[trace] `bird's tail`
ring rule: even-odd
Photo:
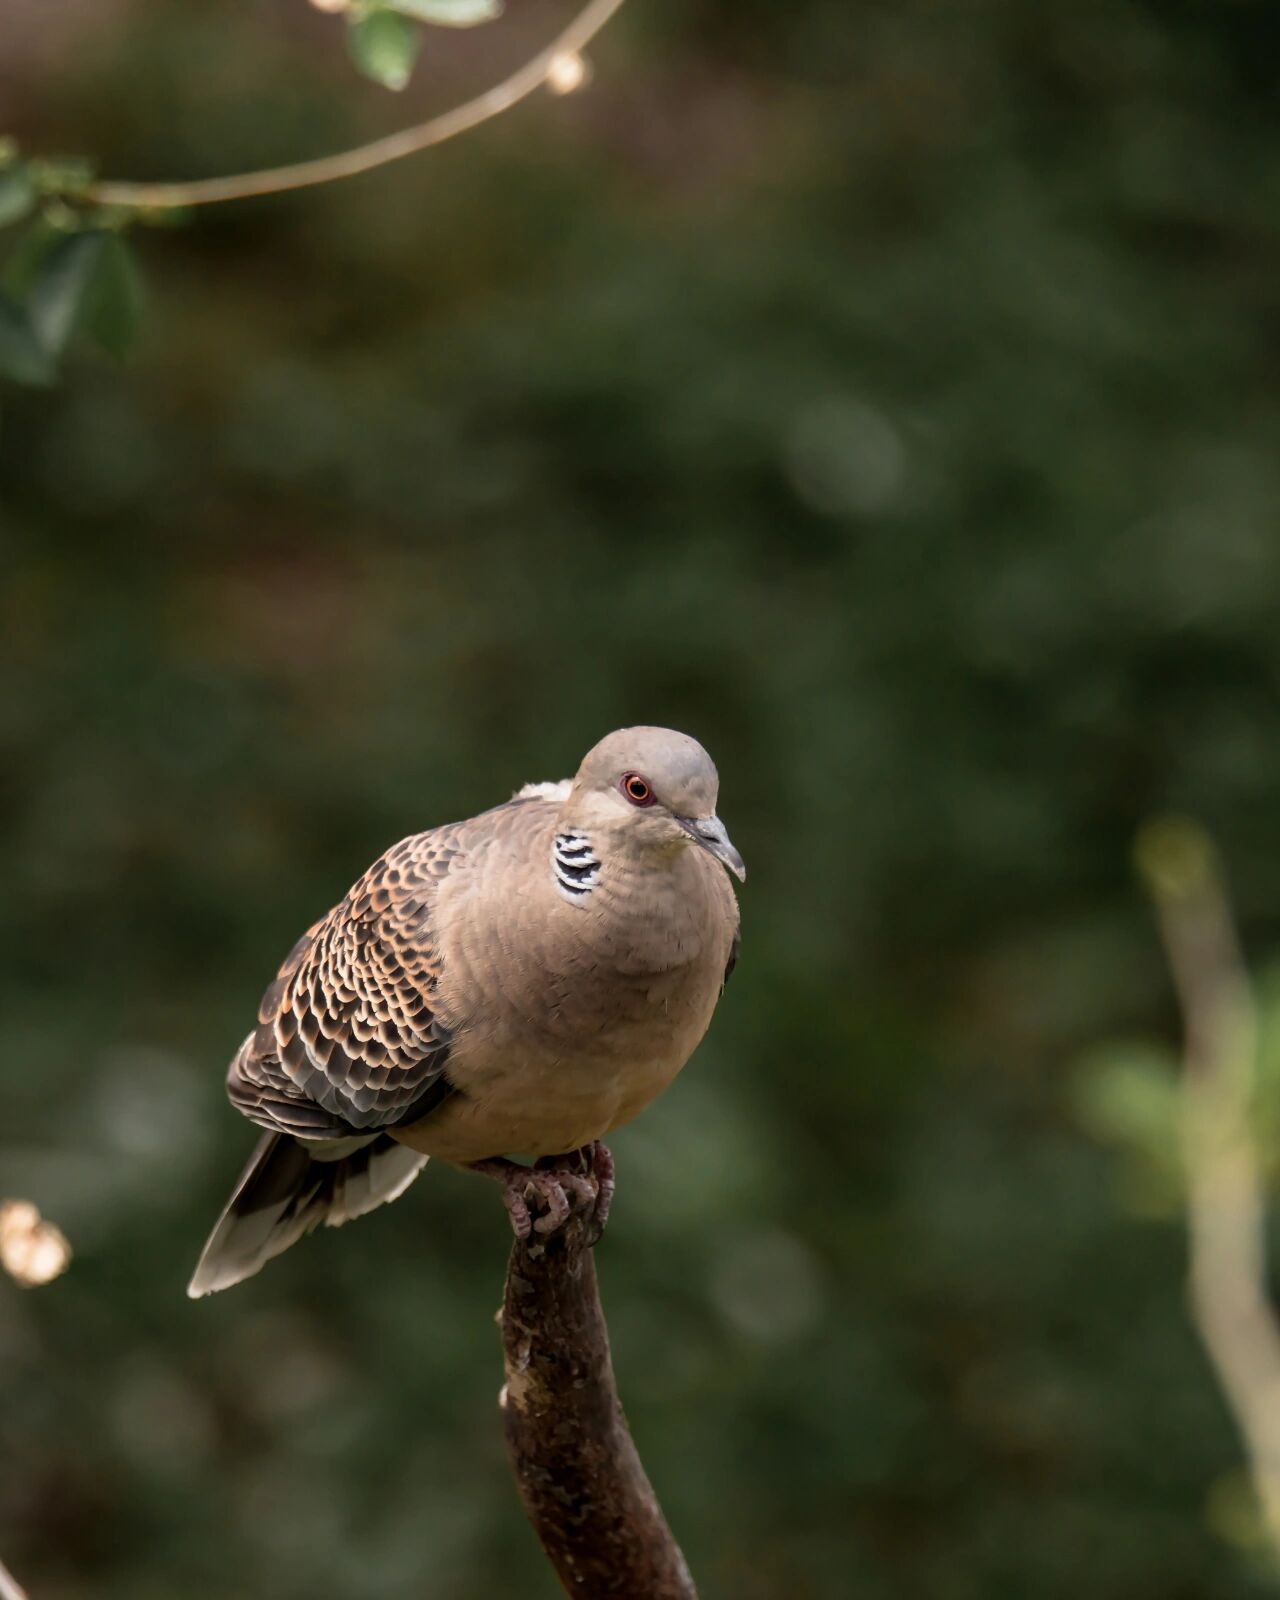
[[[187,1292],[194,1299],[232,1285],[256,1273],[267,1262],[321,1222],[335,1227],[401,1195],[428,1158],[383,1134],[321,1141],[302,1141],[285,1134],[270,1133],[260,1140],[203,1250]]]

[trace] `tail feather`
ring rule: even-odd
[[[285,1134],[266,1134],[259,1142],[205,1246],[187,1291],[193,1299],[228,1287],[258,1272],[262,1266],[320,1223],[335,1227],[401,1195],[428,1159],[382,1134],[325,1141],[301,1141]]]

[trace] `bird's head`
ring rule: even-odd
[[[580,825],[606,834],[616,843],[669,855],[694,845],[706,850],[740,880],[745,880],[746,867],[716,813],[718,773],[709,755],[695,739],[671,729],[641,726],[611,732],[588,752],[577,771],[565,808]]]

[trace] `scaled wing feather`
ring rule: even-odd
[[[257,1028],[245,1039],[228,1072],[228,1095],[239,1110],[265,1128],[304,1139],[321,1139],[388,1127],[421,1117],[451,1091],[444,1073],[451,1038],[436,1001],[441,962],[430,922],[437,889],[457,853],[450,843],[455,829],[445,828],[405,839],[374,864],[345,897],[300,940],[263,996]]]

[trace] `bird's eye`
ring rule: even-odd
[[[623,793],[632,804],[641,807],[651,805],[655,798],[651,786],[643,776],[635,773],[628,773],[622,778],[620,786]]]

